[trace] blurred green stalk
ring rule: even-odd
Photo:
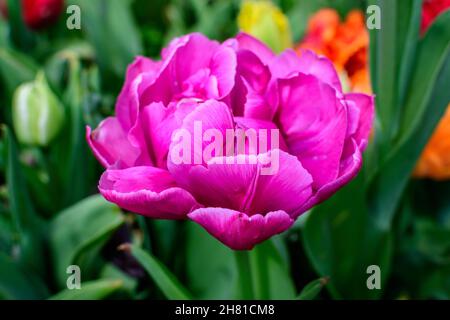
[[[238,273],[238,284],[240,292],[240,299],[249,300],[254,299],[253,286],[251,270],[249,251],[235,251],[235,256]]]

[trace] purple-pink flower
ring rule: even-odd
[[[299,215],[328,198],[357,174],[362,164],[361,152],[366,147],[373,120],[373,97],[359,93],[343,94],[338,76],[331,62],[306,50],[299,56],[291,49],[277,56],[261,42],[250,36],[242,33],[222,43],[210,40],[201,34],[193,33],[173,40],[162,52],[162,60],[157,62],[143,57],[138,57],[128,69],[124,86],[117,101],[115,117],[106,118],[94,131],[87,127],[87,139],[96,157],[106,169],[99,182],[99,190],[106,199],[127,210],[153,218],[170,219],[192,219],[229,247],[236,250],[251,249],[254,245],[288,229]],[[225,153],[215,151],[199,163],[177,163],[172,156],[175,145],[173,135],[178,129],[192,134],[192,158],[198,151],[195,146],[207,147],[205,141],[200,141],[194,125],[201,122],[201,134],[212,128],[226,136],[227,130],[254,129],[260,139],[262,130],[279,130],[277,149],[273,149],[253,148],[246,142],[244,150],[230,151],[223,141]],[[271,175],[261,174],[266,162],[275,156],[278,162],[278,169]]]

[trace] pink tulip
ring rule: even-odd
[[[287,50],[278,56],[258,40],[244,33],[222,43],[210,40],[197,32],[173,40],[162,52],[162,60],[157,62],[140,56],[128,69],[125,83],[116,105],[116,116],[105,119],[93,132],[87,127],[87,139],[96,157],[106,169],[99,182],[99,189],[105,198],[123,208],[152,218],[173,219],[188,218],[198,223],[211,234],[232,249],[240,250],[251,249],[254,245],[288,229],[299,215],[328,198],[355,177],[362,165],[361,151],[366,147],[373,120],[374,108],[373,97],[363,94],[343,94],[337,74],[331,62],[308,51],[303,52],[299,58],[293,50]],[[205,139],[206,133],[211,130],[226,137],[228,132],[254,129],[259,140],[269,139],[266,150],[259,145],[256,149],[246,140],[243,149],[229,151],[225,141],[216,142],[227,152],[212,152],[210,157],[204,158],[208,143]],[[177,145],[173,135],[181,130],[194,139],[188,146],[192,154],[183,154],[190,160],[200,158],[200,162],[179,163],[173,159]],[[278,167],[269,175],[262,172],[272,160],[277,160]],[[280,134],[263,136],[264,130]]]

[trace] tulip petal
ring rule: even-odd
[[[272,151],[258,156],[242,155],[231,157],[219,157],[211,159],[205,167],[200,165],[192,167],[188,173],[186,189],[190,191],[201,203],[207,206],[228,208],[251,215],[256,214],[263,214],[271,211],[282,210],[289,214],[295,212],[312,194],[312,177],[302,166],[296,157],[279,150]],[[271,165],[272,171],[268,169]]]
[[[346,105],[336,97],[336,91],[330,86],[311,75],[298,74],[295,78],[279,80],[280,103],[278,124],[287,143],[290,153],[297,156],[303,165],[314,178],[314,186],[316,190],[336,178],[339,172],[339,166],[347,130],[347,112]]]
[[[267,96],[271,75],[269,68],[263,64],[256,54],[250,51],[244,50],[239,52],[238,53],[238,73],[241,81],[237,81],[235,90],[242,93],[245,97],[245,100],[241,102],[244,108],[242,113],[238,113],[237,115],[245,115],[246,117],[270,120],[273,118],[274,110],[269,103],[270,102]],[[239,88],[239,86],[244,86],[244,88]],[[240,110],[241,108],[235,108],[234,109]]]
[[[284,79],[292,77],[299,73],[312,75],[336,89],[339,93],[342,92],[342,88],[339,77],[333,64],[330,60],[325,57],[321,57],[309,50],[302,50],[300,57],[293,49],[287,49],[282,53],[271,61],[269,65],[272,75],[275,78]]]
[[[254,37],[244,32],[240,32],[236,37],[239,45],[239,50],[248,50],[252,52],[257,55],[262,62],[267,66],[275,56],[271,49],[262,42]]]
[[[250,51],[245,50],[238,52],[237,56],[238,62],[238,72],[241,77],[243,77],[253,90],[259,93],[263,93],[266,89],[271,77],[270,71],[268,67],[262,63],[256,54]]]
[[[341,188],[351,181],[358,173],[362,166],[362,154],[353,138],[346,142],[343,154],[343,159],[341,162],[339,176],[334,180],[321,187],[308,201],[303,204],[301,208],[293,217],[296,218],[301,214],[312,208],[312,207],[321,203],[326,200]]]
[[[374,119],[374,97],[370,95],[355,93],[345,94],[345,99],[348,104],[351,104],[359,110],[359,114],[358,121],[356,125],[356,129],[353,136],[361,152],[365,150],[368,142]],[[348,126],[351,126],[350,122]]]
[[[213,98],[216,99],[222,99],[230,93],[234,85],[236,69],[236,56],[234,50],[227,45],[221,45],[216,41],[211,41],[203,35],[199,33],[193,33],[173,40],[169,46],[163,50],[163,56],[164,60],[157,78],[152,84],[147,86],[143,92],[141,99],[141,103],[147,105],[153,102],[161,102],[167,106],[171,101],[189,97],[195,97],[205,99]]]
[[[209,96],[209,98],[223,99],[225,97],[230,94],[235,84],[235,80],[237,64],[237,60],[236,55],[233,49],[227,46],[222,45],[216,52],[212,58],[210,65],[211,73],[217,81],[218,97]]]
[[[289,78],[296,75],[300,72],[307,74],[308,68],[300,68],[304,65],[296,52],[291,49],[287,49],[271,61],[269,66],[273,77],[278,78]]]
[[[169,154],[167,164],[169,170],[173,175],[181,186],[185,186],[189,171],[192,166],[198,164],[205,164],[206,159],[204,153],[209,144],[213,145],[216,141],[214,136],[210,141],[202,141],[206,131],[212,128],[223,140],[216,145],[220,148],[212,152],[211,156],[216,156],[216,151],[221,155],[226,154],[225,138],[227,129],[234,129],[234,124],[231,112],[228,106],[224,103],[213,100],[209,100],[205,102],[198,104],[195,109],[184,118],[178,132],[183,133],[178,141],[174,132],[174,140],[170,143]],[[183,153],[188,152],[188,159],[179,159],[178,149],[183,149]],[[186,135],[189,141],[184,141]]]
[[[185,190],[178,187],[168,171],[152,167],[142,167],[134,167],[121,170],[109,169],[102,175],[99,184],[99,189],[102,195],[108,200],[127,210],[153,218],[168,219],[184,219],[188,213],[199,206],[191,194]]]
[[[167,156],[172,134],[175,129],[180,127],[185,116],[197,107],[198,102],[192,99],[185,99],[175,104],[171,104],[167,107],[160,103],[152,103],[143,108],[140,113],[135,125],[130,131],[129,138],[131,142],[143,151],[140,158],[141,163],[151,164],[160,168],[166,168]]]
[[[134,147],[127,138],[125,133],[116,117],[109,117],[102,121],[96,129],[92,133],[90,127],[86,127],[86,139],[95,156],[104,167],[108,167],[116,164],[119,162],[121,166],[129,167],[134,165],[140,154],[140,150]]]
[[[176,52],[174,54],[170,63],[176,72],[178,83],[180,84],[194,74],[199,70],[210,66],[211,60],[219,48],[220,46],[218,42],[209,39],[200,33],[192,33],[183,37],[187,37],[185,44],[177,48]]]
[[[200,208],[188,214],[189,218],[202,226],[210,234],[232,249],[237,250],[250,250],[257,244],[267,239],[288,229],[293,224],[293,220],[285,211],[275,211],[267,213],[265,216],[259,215],[255,215],[249,216],[244,213],[228,209],[220,208]]]
[[[126,75],[125,83],[117,100],[116,107],[116,115],[119,121],[125,130],[130,129],[133,125],[135,123],[139,106],[139,96],[137,93],[137,88],[142,81],[142,74],[147,74],[147,82],[152,82],[156,77],[161,65],[161,62],[155,62],[150,59],[143,57],[137,57],[133,63],[128,67]]]

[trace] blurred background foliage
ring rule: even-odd
[[[21,1],[8,0],[8,19],[0,19],[0,115],[1,119],[0,162],[0,299],[96,299],[111,298],[148,299],[177,298],[224,299],[241,297],[237,285],[239,279],[232,251],[210,236],[197,225],[189,222],[152,220],[122,211],[97,194],[97,181],[102,171],[85,143],[85,125],[96,127],[101,120],[113,113],[115,100],[122,85],[126,68],[137,54],[159,59],[160,49],[173,37],[196,31],[221,41],[236,34],[241,0],[67,0],[65,5],[78,5],[81,9],[81,30],[67,30],[66,24],[67,15],[64,10],[55,24],[38,31],[28,28],[21,15]],[[301,41],[307,29],[309,18],[321,8],[335,8],[343,20],[352,9],[365,10],[369,4],[378,4],[382,10],[382,29],[371,31],[370,66],[373,88],[377,102],[377,119],[374,137],[365,156],[365,166],[358,178],[328,201],[302,216],[291,230],[256,247],[251,254],[251,264],[265,280],[267,288],[257,291],[257,298],[286,299],[380,299],[450,299],[450,182],[411,179],[411,173],[422,151],[450,100],[448,89],[450,81],[450,15],[448,11],[439,18],[424,37],[419,36],[421,0],[273,0],[289,20],[293,43]],[[19,142],[13,128],[12,104],[19,85],[33,81],[39,71],[43,71],[48,87],[64,109],[62,128],[55,139],[43,145],[30,145]],[[366,284],[368,265],[380,265],[382,277],[382,290],[368,290]],[[81,268],[82,290],[68,290],[66,267],[77,264]]]

